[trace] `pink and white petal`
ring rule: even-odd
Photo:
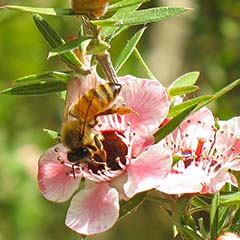
[[[215,123],[214,118],[211,111],[205,107],[204,107],[192,114],[168,137],[166,138],[168,142],[170,139],[168,138],[173,138],[177,144],[188,149],[196,149],[198,144],[199,139],[203,139],[205,140],[204,145],[205,150],[202,151],[208,151],[211,146],[214,139],[215,134],[214,125]]]
[[[208,193],[213,194],[219,192],[224,186],[227,182],[232,184],[235,185],[236,185],[236,181],[237,181],[235,177],[233,177],[233,175],[225,171],[218,171],[220,172],[216,175],[209,176],[206,180],[202,190],[201,193]]]
[[[240,117],[235,117],[227,121],[219,121],[220,128],[217,132],[216,137],[215,147],[219,153],[220,152],[222,153],[221,154],[229,158],[234,159],[235,157],[237,164],[238,162],[238,166],[236,166],[237,170],[240,169],[239,152],[240,154]]]
[[[124,190],[126,194],[129,198],[140,192],[146,191],[151,189],[157,186],[162,179],[169,173],[171,166],[172,162],[172,158],[170,152],[164,148],[162,142],[160,142],[151,146],[145,151],[141,153],[141,154],[131,161],[127,168],[128,177],[127,181],[124,185]]]
[[[72,195],[78,188],[81,178],[74,178],[67,175],[71,170],[71,168],[67,167],[59,162],[57,159],[60,155],[62,161],[67,161],[66,157],[66,147],[65,149],[61,143],[50,148],[44,153],[41,156],[38,163],[38,181],[40,189],[45,198],[51,201],[58,202],[63,202],[69,199]],[[56,153],[56,148],[60,150]]]
[[[141,132],[146,133],[151,133],[158,128],[160,124],[165,118],[169,110],[169,102],[166,89],[159,82],[155,80],[143,79],[137,78],[133,76],[128,75],[128,76],[118,78],[123,85],[120,93],[120,97],[122,97],[123,101],[128,106],[134,109],[140,115],[133,114],[129,114],[125,115],[126,121],[131,123],[131,131]]]
[[[174,173],[169,173],[167,177],[160,181],[160,185],[156,187],[156,189],[162,192],[169,194],[177,194],[192,193],[196,193],[201,191],[202,189],[202,185],[205,174],[203,170],[195,166],[190,165],[184,172]]]
[[[119,200],[123,200],[127,201],[129,200],[129,196],[128,198],[125,193],[123,188],[124,184],[127,180],[127,175],[128,174],[124,173],[122,174],[118,177],[113,179],[114,180],[110,182],[110,186],[115,188],[115,190],[116,188],[119,194]]]
[[[140,134],[142,135],[137,134],[134,136],[134,140],[133,142],[131,155],[134,156],[136,156],[145,149],[154,143],[154,139],[153,135],[146,135]]]
[[[65,223],[68,227],[77,232],[84,235],[90,235],[99,233],[107,230],[112,227],[117,220],[119,215],[119,202],[118,193],[116,189],[109,187],[108,183],[104,182],[96,184],[94,187],[84,189],[75,195],[72,200],[69,208],[67,214]]]

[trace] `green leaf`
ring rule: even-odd
[[[135,196],[128,201],[123,201],[125,200],[120,201],[120,208],[119,219],[121,219],[137,209],[143,202],[145,198],[146,192],[142,192],[144,193],[140,193]]]
[[[141,67],[146,74],[148,78],[149,77],[151,79],[157,79],[151,71],[145,62],[137,48],[135,46],[134,52],[137,59],[141,66]]]
[[[218,234],[218,230],[219,226],[218,227],[219,211],[219,201],[220,203],[219,195],[217,192],[214,196],[213,200],[212,200],[210,216],[210,228],[211,238],[212,240],[216,239],[216,238]]]
[[[187,85],[183,86],[177,86],[173,87],[170,89],[169,90],[169,94],[170,96],[174,96],[181,95],[193,92],[198,90],[199,88],[198,86],[194,85]]]
[[[53,140],[54,138],[54,140],[59,142],[60,136],[61,135],[57,132],[49,129],[43,129],[43,131],[49,135]]]
[[[35,23],[38,29],[42,35],[43,37],[47,42],[51,49],[52,48],[56,48],[64,44],[65,42],[57,32],[39,15],[35,14],[34,13],[33,18]],[[59,54],[60,57],[68,66],[76,71],[80,70],[82,65],[81,61],[78,58],[74,53],[72,50],[71,52],[67,52],[60,55]]]
[[[157,21],[164,19],[168,17],[174,16],[187,11],[191,9],[189,9],[181,7],[158,7],[156,8],[152,8],[133,12],[130,14],[123,13],[122,15],[114,16],[110,18],[103,20],[92,20],[91,22],[95,25],[103,26],[107,26],[111,25],[116,26],[135,25],[144,24]]]
[[[80,36],[82,37],[78,37],[78,38],[71,41],[67,42],[62,45],[59,46],[59,47],[52,49],[49,53],[48,58],[50,58],[54,56],[68,52],[75,49],[76,48],[80,47],[83,43],[87,40],[91,39],[91,36]]]
[[[11,10],[15,10],[32,13],[42,14],[56,16],[69,16],[80,15],[72,10],[74,9],[58,8],[40,8],[24,6],[12,5],[6,5],[2,7]]]
[[[235,87],[239,85],[240,83],[240,79],[238,79],[236,80],[230,84],[225,87],[214,94],[212,96],[210,99],[205,101],[198,106],[196,110],[197,110],[211,102],[219,98],[224,95]]]
[[[90,41],[87,47],[87,53],[90,54],[96,55],[97,54],[101,54],[103,53],[110,48],[110,45],[107,43],[103,41],[99,41],[98,39],[94,39]]]
[[[169,88],[170,89],[174,87],[178,87],[185,86],[194,85],[199,77],[200,73],[195,71],[196,72],[190,72],[183,75],[178,78],[173,82]]]
[[[231,226],[230,227],[230,231],[233,232],[240,233],[240,210],[238,206],[238,209],[234,215]]]
[[[209,95],[205,95],[203,96],[197,97],[193,99],[188,100],[182,103],[172,106],[170,109],[167,117],[172,117],[178,114],[185,109],[189,107],[194,105],[199,104],[211,98],[213,96]]]
[[[64,82],[67,82],[69,79],[71,75],[70,72],[68,73],[53,71],[49,72],[48,72],[40,74],[31,75],[19,78],[14,81],[14,84],[26,84],[33,81],[38,81],[45,80],[49,78],[52,78],[60,80]]]
[[[38,82],[34,82],[26,85],[14,86],[10,88],[4,90],[0,92],[0,94],[13,95],[39,95],[52,93],[62,91],[66,89],[66,83],[65,83],[61,81],[42,81]]]
[[[185,119],[192,111],[196,106],[198,104],[196,104],[187,108],[183,111],[174,117],[167,123],[160,128],[154,135],[155,141],[155,143],[159,142],[161,140],[169,134]]]
[[[122,0],[124,1],[120,1],[110,5],[108,8],[108,11],[114,11],[114,10],[130,6],[136,4],[141,3],[141,4],[145,2],[149,2],[151,0]]]
[[[197,234],[196,230],[191,229],[189,226],[182,226],[181,229],[180,229],[183,234],[191,238],[185,238],[183,239],[188,239],[201,240],[205,240]]]
[[[117,26],[112,26],[113,25],[109,26],[103,26],[102,29],[101,33],[104,40],[107,37],[111,39],[112,39],[118,35],[118,34],[122,32],[128,28],[128,26],[121,27]],[[117,11],[116,11],[112,17],[116,18],[124,14],[131,14],[138,9],[138,7],[142,4],[136,4],[123,8],[121,8]]]
[[[227,206],[231,205],[238,204],[240,203],[240,192],[232,192],[225,194],[225,193],[220,196],[220,202],[221,206]]]
[[[136,33],[134,35],[129,41],[125,47],[123,49],[119,55],[117,59],[115,64],[115,68],[116,72],[118,72],[131,55],[133,52],[136,46],[140,40],[143,34],[146,29],[147,28],[143,28]]]
[[[225,226],[226,220],[227,220],[229,215],[230,215],[229,208],[230,207],[221,207],[219,210],[218,225],[218,233],[221,232],[222,228]]]

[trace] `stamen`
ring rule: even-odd
[[[199,137],[198,142],[197,148],[195,152],[196,156],[196,160],[199,160],[201,156],[203,148],[203,147],[205,140],[201,138],[200,139]]]

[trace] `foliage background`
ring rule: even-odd
[[[55,143],[40,129],[47,128],[59,130],[61,125],[63,110],[63,102],[55,95],[32,97],[6,96],[1,95],[0,100],[0,173],[0,240],[37,240],[44,239],[48,240],[79,239],[79,236],[64,226],[64,218],[69,203],[59,204],[49,202],[43,198],[39,191],[36,178],[37,170],[37,161],[41,153]],[[178,0],[170,1],[150,1],[149,5],[181,5],[195,8],[192,12],[158,23],[150,24],[139,46],[140,50],[156,76],[167,86],[176,78],[186,72],[197,70],[202,73],[198,83],[201,88],[199,94],[213,93],[234,80],[240,77],[240,4],[238,0],[194,0],[184,1]],[[43,72],[49,70],[62,70],[66,68],[55,58],[47,61],[48,48],[34,25],[30,14],[11,11],[0,10],[0,89],[9,87],[12,80],[22,76]],[[168,240],[172,239],[171,224],[158,206],[147,201],[140,209],[118,223],[108,232],[87,239],[115,239],[148,239]],[[210,106],[218,118],[227,119],[240,114],[239,87]],[[77,18],[63,18],[45,17],[65,38],[77,32],[79,26]],[[68,7],[68,0],[18,1],[0,1],[0,5],[9,4],[48,7]],[[117,58],[119,48],[123,47],[136,29],[131,29],[115,40],[111,49],[113,60]],[[119,74],[133,74],[141,77],[145,75],[137,65],[133,55]]]

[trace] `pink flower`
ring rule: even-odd
[[[219,236],[216,240],[239,240],[240,238],[240,236],[230,232],[227,232]]]
[[[102,116],[98,119],[99,124],[94,128],[104,136],[103,144],[107,155],[107,160],[106,165],[89,164],[85,163],[72,166],[72,163],[67,160],[67,153],[68,149],[61,144],[56,145],[45,152],[40,158],[38,179],[40,188],[43,195],[49,200],[57,202],[62,202],[67,200],[76,192],[71,201],[66,218],[66,225],[78,233],[85,235],[95,234],[107,230],[117,221],[119,214],[119,200],[123,199],[127,200],[140,192],[146,191],[156,187],[161,179],[167,175],[171,167],[172,159],[169,151],[164,148],[162,142],[152,145],[153,141],[153,134],[158,128],[160,124],[165,118],[168,112],[169,106],[168,96],[163,86],[157,81],[145,79],[139,79],[132,76],[118,78],[122,85],[122,89],[118,98],[115,104],[121,104],[125,103],[139,114],[115,115],[117,114]],[[79,187],[82,178],[85,178],[85,185]],[[74,167],[74,175],[72,172]]]
[[[217,193],[227,182],[237,186],[237,181],[234,175],[228,172],[229,169],[238,170],[240,169],[240,116],[226,121],[219,121],[219,130],[215,126],[215,121],[211,111],[204,107],[190,116],[171,134],[165,139],[165,146],[171,151],[173,156],[177,161],[166,178],[162,180],[157,189],[163,192],[170,194],[195,193],[195,192],[206,193]]]

